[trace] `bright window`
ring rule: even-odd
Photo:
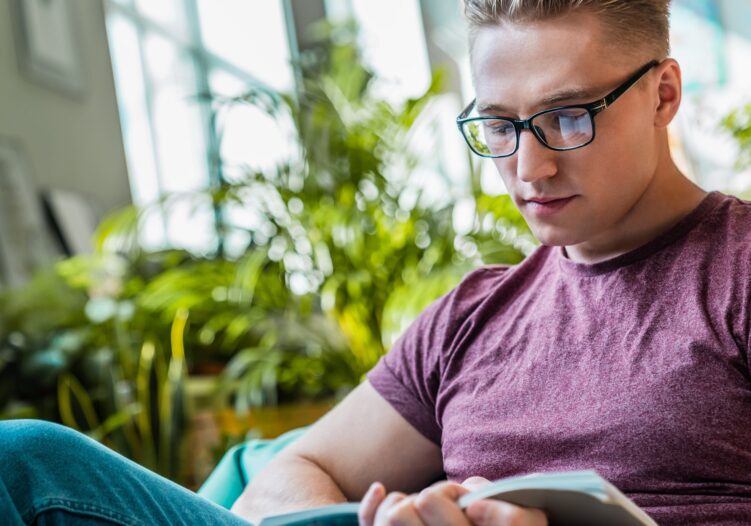
[[[258,110],[240,107],[217,117],[222,137],[220,146],[212,130],[213,106],[198,96],[210,92],[216,95],[233,96],[243,93],[249,86],[260,82],[278,91],[290,92],[293,87],[293,76],[282,0],[255,2],[235,0],[107,0],[107,25],[133,199],[140,206],[153,204],[164,196],[205,189],[215,182],[216,173],[212,174],[220,148],[227,178],[236,177],[248,169],[264,169],[274,165],[289,149],[289,141],[281,137],[280,127]],[[199,253],[214,251],[217,242],[213,226],[214,214],[207,202],[197,207],[195,201],[184,199],[168,207],[157,207],[145,220],[141,242],[149,248],[180,247]]]

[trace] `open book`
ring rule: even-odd
[[[550,526],[645,526],[657,526],[656,522],[617,489],[594,471],[535,474],[499,480],[463,496],[457,502],[463,510],[473,502],[484,499],[498,499],[521,506],[541,509],[547,513]],[[347,503],[268,517],[261,522],[260,526],[357,526],[357,503]]]

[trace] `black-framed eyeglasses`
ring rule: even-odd
[[[595,137],[595,128],[594,117],[611,105],[641,79],[650,70],[660,63],[656,59],[646,64],[619,86],[603,98],[590,103],[556,107],[538,112],[527,119],[521,120],[499,116],[470,116],[476,105],[476,100],[472,101],[456,119],[459,130],[472,151],[481,157],[498,158],[512,156],[518,149],[521,130],[530,130],[533,134],[545,147],[557,151],[567,151],[583,147],[591,143]]]

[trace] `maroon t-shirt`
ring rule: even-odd
[[[446,477],[459,482],[473,474],[493,479],[533,472],[594,469],[615,484],[662,525],[695,524],[730,525],[751,523],[751,377],[749,363],[751,344],[751,202],[711,192],[696,209],[666,233],[634,251],[597,264],[580,264],[567,259],[563,248],[542,246],[520,264],[512,267],[484,267],[469,274],[458,287],[426,309],[368,376],[370,383],[408,422],[442,449]]]

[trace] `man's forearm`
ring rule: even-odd
[[[309,460],[296,456],[282,454],[276,458],[248,484],[240,497],[232,507],[232,512],[256,524],[265,516],[343,502],[347,499],[333,479],[320,466]]]

